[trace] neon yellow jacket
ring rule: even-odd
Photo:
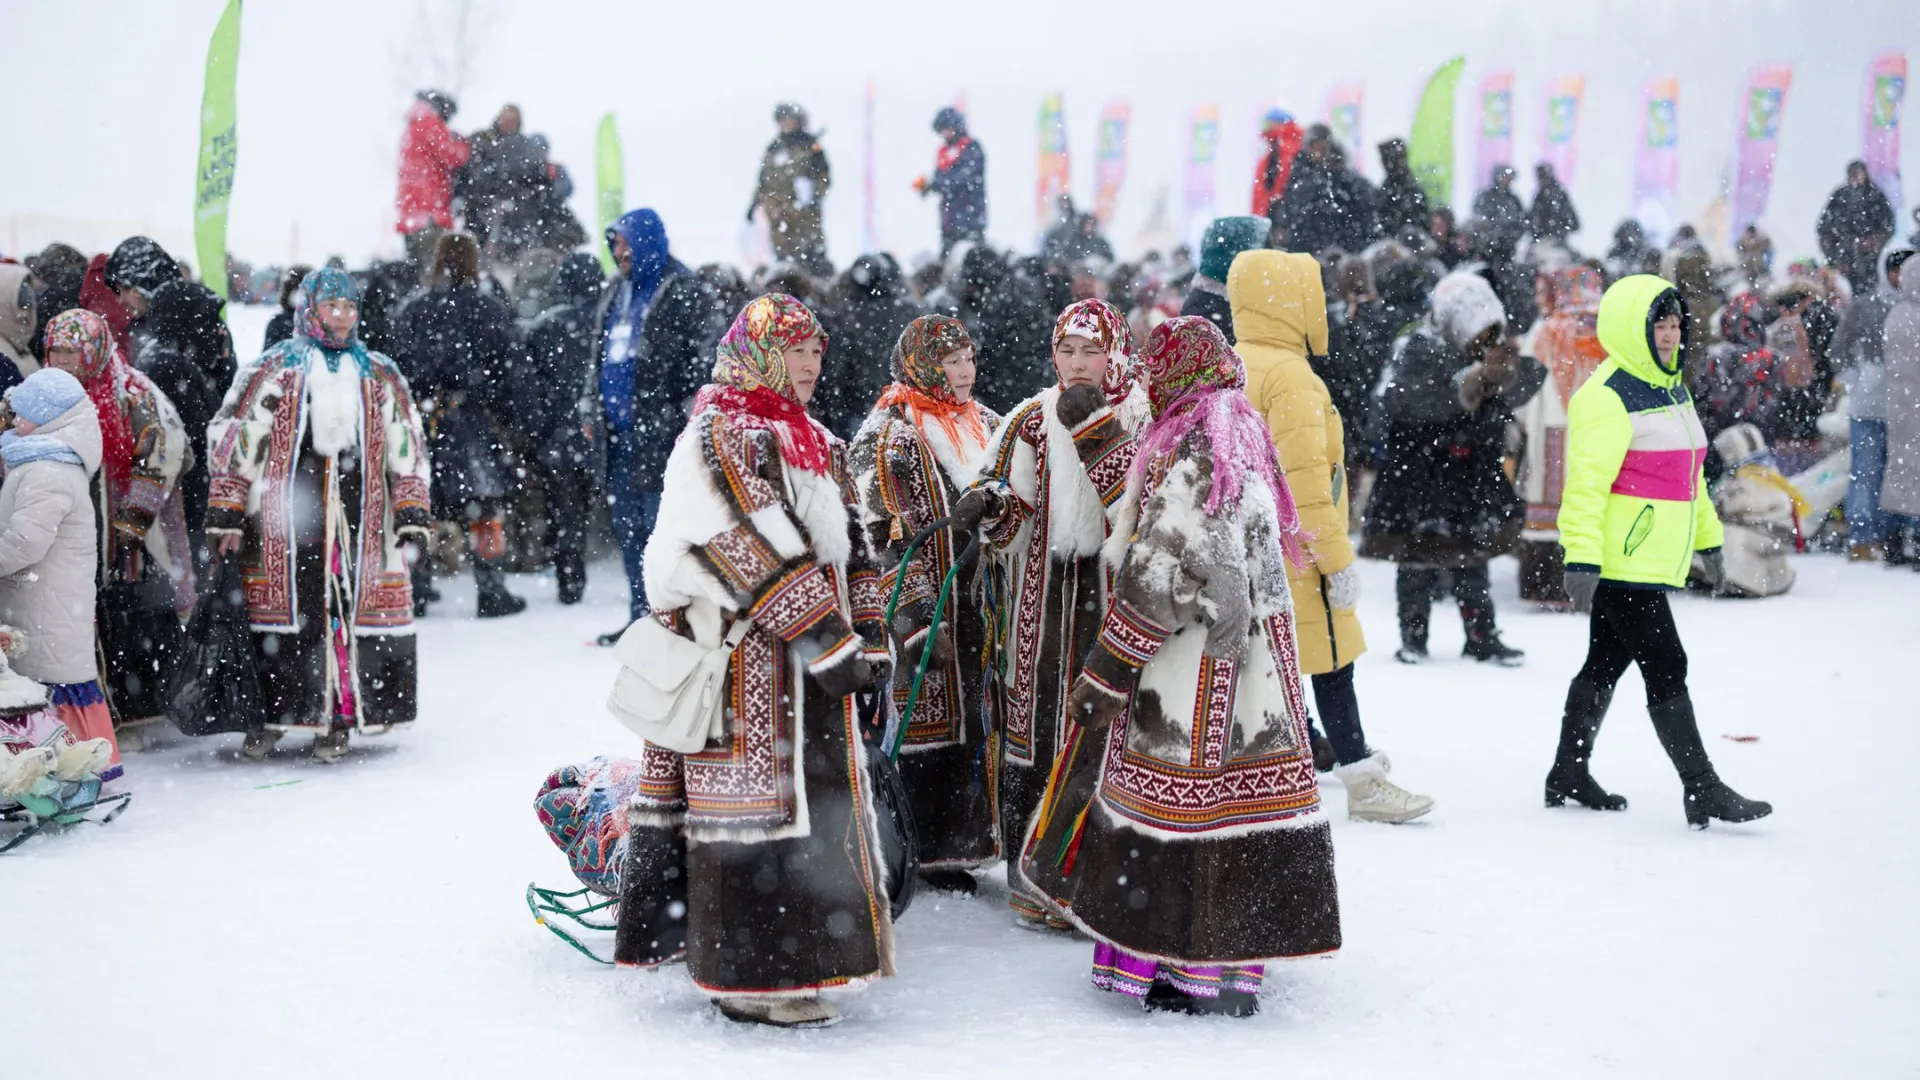
[[[1559,530],[1568,570],[1598,570],[1604,582],[1633,587],[1675,589],[1685,586],[1694,552],[1718,549],[1723,542],[1723,530],[1708,495],[1702,471],[1708,443],[1681,375],[1678,353],[1672,374],[1658,366],[1652,346],[1650,314],[1658,299],[1676,286],[1654,275],[1634,275],[1617,282],[1603,294],[1596,333],[1609,358],[1572,398],[1568,407],[1567,478],[1559,516]]]

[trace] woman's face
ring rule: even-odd
[[[357,322],[358,316],[357,304],[353,301],[341,299],[324,300],[318,307],[319,320],[331,339],[338,341],[344,340],[350,336]]]
[[[86,378],[84,370],[84,355],[80,350],[71,348],[53,348],[46,351],[47,366],[69,373],[84,382]]]
[[[825,345],[819,335],[814,335],[784,350],[783,357],[787,371],[797,399],[803,406],[809,403],[816,390],[821,371]]]
[[[971,346],[963,346],[944,355],[940,360],[949,390],[956,401],[963,404],[970,401],[976,374],[975,349]]]
[[[1677,315],[1669,315],[1657,320],[1652,327],[1653,340],[1658,362],[1662,369],[1670,373],[1677,370],[1676,354],[1682,339],[1682,330],[1681,321]]]
[[[37,425],[23,416],[14,413],[11,417],[12,428],[22,436],[32,435],[37,429]]]
[[[1056,372],[1062,386],[1067,388],[1086,385],[1098,385],[1103,381],[1108,361],[1106,352],[1090,337],[1075,334],[1065,336],[1054,346],[1053,359]]]

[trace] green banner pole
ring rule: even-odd
[[[596,148],[597,195],[599,223],[602,236],[624,212],[624,168],[621,146],[614,116],[610,111],[602,117],[598,128]],[[596,245],[604,272],[611,273],[615,267],[612,253],[603,241]]]
[[[195,189],[194,226],[196,254],[202,281],[223,299],[228,295],[226,238],[228,210],[236,163],[236,83],[240,37],[241,0],[230,0],[214,29],[207,51],[200,129],[200,145]]]

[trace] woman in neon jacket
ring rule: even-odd
[[[1568,475],[1559,518],[1567,591],[1579,613],[1591,612],[1589,654],[1570,686],[1555,763],[1544,785],[1547,806],[1562,806],[1569,798],[1591,809],[1623,810],[1627,801],[1602,789],[1588,772],[1591,747],[1615,687],[1630,662],[1640,664],[1653,726],[1682,779],[1688,825],[1703,829],[1711,817],[1739,823],[1770,814],[1770,804],[1742,798],[1719,780],[1705,752],[1686,683],[1686,659],[1665,593],[1685,586],[1696,552],[1704,558],[1709,580],[1717,589],[1724,576],[1721,526],[1707,493],[1702,470],[1708,444],[1681,375],[1687,309],[1674,285],[1656,276],[1636,274],[1609,287],[1601,302],[1596,330],[1609,358],[1571,399],[1568,411]]]

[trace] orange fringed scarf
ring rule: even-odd
[[[968,460],[985,449],[988,439],[987,429],[982,419],[979,405],[970,399],[966,404],[944,400],[900,382],[894,382],[883,391],[876,403],[876,408],[900,407],[912,422],[924,429],[929,419],[937,423],[946,434],[962,460]]]

